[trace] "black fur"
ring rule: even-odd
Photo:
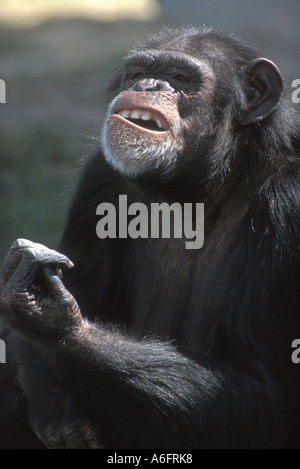
[[[104,448],[300,448],[299,409],[300,370],[291,362],[291,342],[300,336],[300,200],[299,193],[300,171],[300,124],[287,98],[282,97],[276,109],[265,118],[248,125],[241,125],[240,112],[246,101],[243,74],[248,64],[259,56],[258,52],[235,38],[212,30],[165,30],[152,40],[144,50],[169,50],[207,60],[213,68],[216,83],[212,102],[196,102],[181,95],[180,110],[183,117],[191,105],[194,116],[185,118],[186,146],[175,170],[165,178],[158,169],[133,179],[121,175],[106,163],[101,151],[87,162],[73,199],[59,249],[73,261],[75,267],[63,275],[64,284],[76,299],[84,316],[91,322],[88,335],[78,341],[43,345],[43,340],[37,339],[33,344],[11,330],[6,338],[9,355],[7,366],[1,365],[0,416],[0,447],[28,447],[41,445],[28,425],[25,409],[27,404],[32,428],[47,426],[51,414],[63,414],[54,421],[59,434],[61,420],[66,418],[59,397],[63,391],[74,407],[95,429]],[[96,206],[102,202],[117,203],[119,194],[128,194],[128,204],[138,201],[149,205],[152,201],[205,202],[205,244],[201,250],[185,250],[183,239],[99,239],[96,234]],[[123,85],[118,73],[110,90],[113,97]],[[53,446],[63,446],[63,431]],[[76,421],[77,415],[72,409],[67,417]],[[47,392],[53,400],[51,411],[48,406]],[[45,436],[45,444],[51,447],[51,439]],[[10,367],[14,358],[17,369]]]

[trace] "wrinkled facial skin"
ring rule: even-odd
[[[197,106],[205,94],[213,92],[213,74],[209,66],[183,53],[169,52],[148,51],[138,53],[128,58],[124,63],[120,80],[120,92],[113,100],[108,109],[107,116],[102,133],[102,142],[105,158],[113,167],[123,174],[132,177],[158,169],[164,174],[171,173],[185,148],[186,130],[195,120],[195,112],[199,112]]]

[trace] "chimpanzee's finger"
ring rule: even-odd
[[[24,252],[24,260],[28,260],[28,262],[37,262],[41,265],[48,265],[48,266],[52,265],[64,270],[65,269],[71,269],[74,265],[70,259],[66,256],[54,250],[48,248],[41,244],[37,243],[31,243],[31,245],[27,245],[26,249]]]
[[[9,281],[13,273],[17,267],[23,256],[23,251],[22,249],[24,245],[23,241],[26,241],[21,239],[14,242],[7,254],[0,272],[0,283],[4,284]]]
[[[17,277],[22,271],[24,279],[32,268],[35,273],[41,264],[55,266],[62,270],[71,268],[75,265],[66,256],[54,250],[48,248],[38,243],[34,243],[25,239],[18,239],[12,246],[7,256],[0,274],[1,283],[4,284],[9,281],[20,262],[24,266],[19,271]]]
[[[67,303],[74,303],[75,301],[72,296],[70,292],[66,289],[60,277],[60,274],[56,268],[50,267],[45,267],[43,270],[43,274],[42,278],[44,287],[47,289],[48,293],[53,300],[61,303],[63,300]]]

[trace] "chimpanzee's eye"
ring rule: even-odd
[[[141,77],[142,75],[143,70],[140,68],[131,68],[133,69],[128,69],[125,73],[124,78],[129,81],[131,80],[135,80]]]
[[[173,79],[179,82],[180,83],[187,84],[191,83],[191,78],[186,75],[178,73],[175,73],[170,75],[172,79]]]

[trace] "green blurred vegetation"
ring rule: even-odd
[[[64,217],[81,164],[87,155],[95,152],[99,146],[99,138],[106,110],[105,93],[111,72],[135,38],[144,35],[149,26],[140,22],[102,23],[78,20],[50,21],[32,28],[17,28],[0,25],[0,78],[5,80],[7,88],[7,103],[0,105],[0,211],[1,218],[0,239],[0,266],[12,242],[20,236],[55,248],[62,230]]]
[[[6,134],[3,138],[1,146],[0,171],[0,208],[1,218],[0,245],[5,251],[16,237],[25,237],[52,246],[56,244],[61,231],[63,214],[66,208],[66,203],[69,197],[69,189],[72,185],[74,175],[70,169],[71,149],[66,139],[46,128],[41,127],[33,130],[31,134],[24,136]]]

